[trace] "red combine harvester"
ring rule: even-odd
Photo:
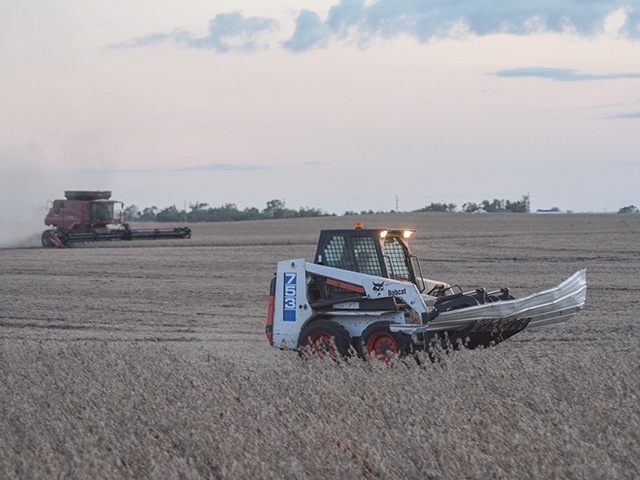
[[[115,209],[116,204],[123,206],[122,202],[110,200],[111,191],[65,191],[65,199],[55,199],[52,206],[44,221],[45,225],[54,227],[43,232],[42,237],[42,246],[63,248],[79,242],[114,241],[166,239],[182,239],[191,237],[191,230],[185,226],[168,230],[149,229],[145,230],[131,230],[122,218],[116,220]]]

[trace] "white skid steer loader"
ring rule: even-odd
[[[374,356],[388,362],[394,355],[405,355],[416,350],[428,350],[436,343],[445,346],[486,347],[494,345],[527,328],[562,324],[582,309],[586,299],[586,270],[579,271],[557,287],[520,299],[512,297],[508,288],[491,291],[479,289],[463,293],[460,287],[423,278],[418,258],[411,254],[407,242],[413,230],[368,230],[358,226],[353,230],[322,230],[313,264],[299,258],[278,262],[276,276],[272,279],[266,334],[272,346],[310,352],[314,355],[348,355],[352,346],[363,357]]]

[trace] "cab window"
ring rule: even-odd
[[[91,203],[90,206],[90,221],[95,222],[112,222],[114,218],[113,211],[113,204],[105,203]]]
[[[379,261],[374,239],[370,237],[347,237],[339,235],[334,235],[327,243],[323,253],[323,263],[328,266],[378,276],[382,276],[382,269]]]
[[[385,239],[383,248],[383,252],[388,261],[389,277],[393,279],[411,281],[410,273],[406,261],[406,257],[404,248],[399,239],[392,237]]]

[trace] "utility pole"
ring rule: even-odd
[[[398,195],[395,195],[395,211],[398,212],[399,212],[399,208]]]

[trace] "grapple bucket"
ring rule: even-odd
[[[493,346],[501,342],[525,329],[530,322],[530,318],[520,318],[506,319],[491,319],[479,320],[465,328],[461,330],[454,330],[442,332],[428,332],[425,338],[425,349],[431,348],[434,344],[439,345],[444,348],[463,346],[470,349]]]
[[[583,309],[586,299],[586,270],[580,270],[556,287],[520,299],[502,300],[440,312],[434,311],[434,318],[426,325],[393,325],[391,331],[401,331],[407,333],[423,333],[425,337],[425,349],[434,341],[443,341],[455,345],[461,343],[469,348],[492,345],[500,342],[527,328],[533,328],[561,324]]]

